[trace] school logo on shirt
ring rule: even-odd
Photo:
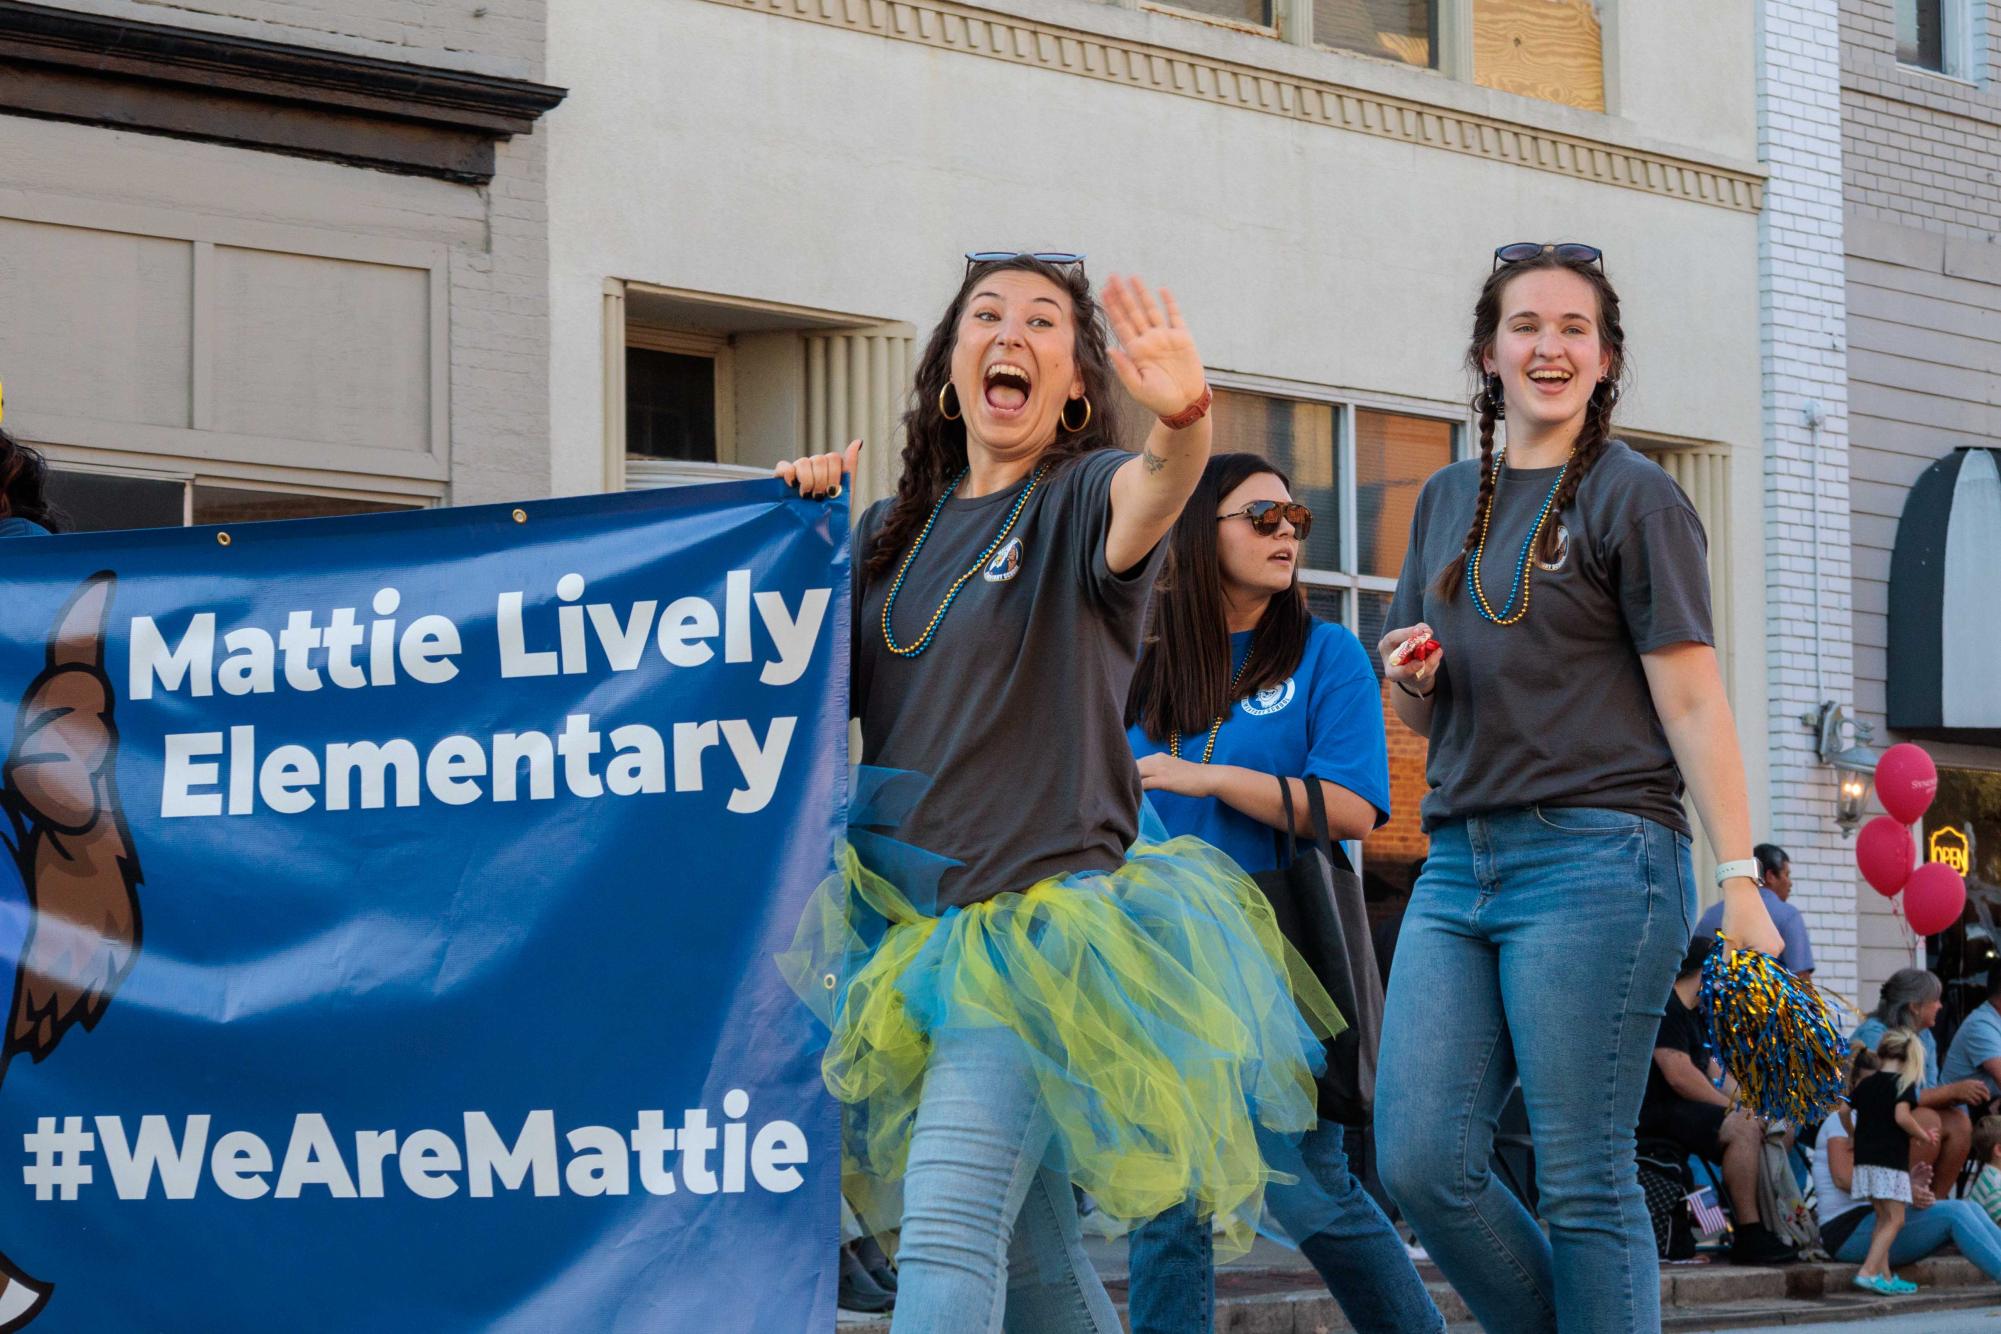
[[[1018,537],[1009,541],[985,566],[983,578],[986,582],[995,583],[1006,582],[1013,579],[1020,572],[1023,556],[1023,541]]]
[[[1559,522],[1556,526],[1555,535],[1556,554],[1553,561],[1546,562],[1541,558],[1539,545],[1535,563],[1539,569],[1553,573],[1561,570],[1566,565],[1569,549],[1569,535],[1565,526]]]
[[[1292,700],[1296,692],[1295,679],[1289,678],[1281,684],[1258,691],[1242,702],[1243,712],[1253,716],[1267,716],[1283,710]]]

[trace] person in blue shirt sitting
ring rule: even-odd
[[[1765,842],[1756,846],[1752,852],[1760,873],[1760,895],[1785,944],[1779,960],[1787,970],[1802,978],[1809,978],[1816,967],[1803,914],[1788,902],[1792,888],[1789,855],[1781,848]],[[1712,937],[1720,929],[1724,906],[1719,900],[1699,918],[1695,935]]]
[[[1312,617],[1297,578],[1301,548],[1314,516],[1293,500],[1286,475],[1255,454],[1229,452],[1212,457],[1175,527],[1128,706],[1129,737],[1145,791],[1171,835],[1195,835],[1226,852],[1249,873],[1277,869],[1274,832],[1286,823],[1279,779],[1291,785],[1297,833],[1311,835],[1305,782],[1321,783],[1333,838],[1359,839],[1389,818],[1388,769],[1380,689],[1366,653],[1350,630]],[[1403,1334],[1443,1330],[1443,1322],[1392,1225],[1350,1172],[1340,1126],[1324,1120],[1299,1146],[1311,1181],[1269,1187],[1267,1205],[1320,1273],[1357,1331]],[[1129,1312],[1133,1334],[1199,1334],[1214,1327],[1210,1225],[1185,1204],[1138,1228],[1132,1237]]]

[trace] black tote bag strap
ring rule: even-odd
[[[1280,788],[1285,827],[1273,831],[1277,868],[1281,870],[1291,866],[1297,854],[1295,829],[1296,825],[1295,809],[1288,779],[1280,775],[1276,780]]]

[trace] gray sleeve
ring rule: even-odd
[[[1115,605],[1145,596],[1168,543],[1165,535],[1143,560],[1124,572],[1114,573],[1104,557],[1112,518],[1111,491],[1117,470],[1135,455],[1117,449],[1097,450],[1070,464],[1058,483],[1066,488],[1064,525],[1073,568],[1077,571],[1081,583],[1101,601]]]
[[[1677,643],[1692,642],[1713,645],[1706,538],[1694,508],[1685,501],[1648,512],[1627,529],[1614,553],[1617,590],[1623,618],[1638,652],[1645,653]]]

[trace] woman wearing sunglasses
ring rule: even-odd
[[[1120,1322],[1080,1245],[1072,1183],[1089,1191],[1108,1216],[1135,1224],[1192,1197],[1203,1213],[1255,1219],[1267,1178],[1254,1127],[1302,1133],[1313,1125],[1312,1065],[1321,1047],[1299,1004],[1335,1023],[1325,994],[1294,1000],[1280,937],[1256,886],[1214,849],[1186,842],[1164,849],[1139,833],[1141,791],[1121,717],[1163,542],[1209,457],[1209,396],[1199,355],[1170,295],[1114,278],[1104,292],[1117,349],[1111,349],[1079,256],[977,254],[919,361],[897,496],[868,509],[854,529],[852,699],[869,763],[849,801],[851,832],[782,966],[833,1031],[823,1071],[846,1110],[845,1185],[870,1228],[901,1227],[895,1331],[1117,1331]],[[807,496],[837,494],[860,444],[778,468]],[[1116,449],[1114,376],[1155,420],[1137,457]]]
[[[1348,629],[1312,617],[1298,581],[1298,558],[1315,516],[1291,497],[1287,476],[1255,454],[1213,456],[1173,532],[1127,711],[1128,733],[1143,785],[1170,834],[1195,834],[1253,873],[1277,867],[1274,833],[1288,818],[1278,783],[1290,784],[1296,832],[1311,834],[1304,783],[1317,780],[1324,794],[1333,837],[1360,839],[1388,818],[1389,784],[1380,691],[1366,653]],[[1296,1146],[1310,1179],[1268,1188],[1270,1213],[1295,1237],[1360,1334],[1424,1334],[1444,1326],[1395,1229],[1349,1171],[1341,1126],[1325,1121]],[[1133,1334],[1199,1334],[1214,1327],[1211,1222],[1184,1203],[1139,1229],[1132,1238],[1129,1312]]]
[[[1501,248],[1476,303],[1466,365],[1478,381],[1479,457],[1436,472],[1421,491],[1381,653],[1399,718],[1429,740],[1423,819],[1431,850],[1404,920],[1386,1006],[1375,1117],[1382,1177],[1435,1261],[1488,1330],[1578,1333],[1659,1329],[1657,1252],[1635,1166],[1635,1127],[1663,1009],[1697,909],[1683,784],[1714,847],[1725,904],[1723,932],[1740,946],[1776,954],[1783,944],[1758,895],[1742,760],[1712,646],[1705,536],[1694,507],[1664,471],[1611,435],[1627,355],[1618,298],[1593,247],[1524,243]],[[1544,1230],[1489,1169],[1496,1119],[1519,1079],[1532,1132]]]

